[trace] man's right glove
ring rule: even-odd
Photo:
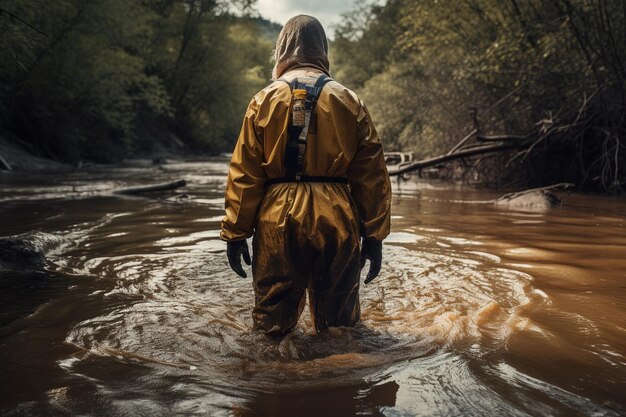
[[[361,259],[361,269],[363,268],[367,259],[370,259],[370,268],[365,280],[364,283],[367,284],[377,277],[381,269],[382,261],[382,241],[374,239],[363,238],[362,242]]]
[[[227,242],[227,256],[229,264],[232,270],[237,273],[240,277],[245,278],[248,276],[242,267],[241,260],[242,255],[244,260],[247,265],[251,265],[251,260],[246,239],[237,241]]]

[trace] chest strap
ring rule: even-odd
[[[265,181],[266,186],[268,186],[280,183],[301,182],[321,182],[330,183],[349,184],[348,178],[344,177],[315,176],[302,175],[300,176],[287,176],[283,177],[271,178]]]

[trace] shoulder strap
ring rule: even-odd
[[[280,80],[289,84],[291,91],[295,89],[305,89],[307,92],[305,103],[305,123],[304,127],[293,127],[290,122],[288,130],[289,136],[286,146],[284,163],[287,176],[299,176],[303,175],[303,165],[304,155],[306,150],[307,138],[312,114],[315,109],[319,96],[323,88],[328,82],[333,80],[324,74],[321,74],[313,85],[302,83],[296,78],[291,82],[281,78]]]
[[[291,91],[293,91],[293,87],[292,82],[290,82],[284,78],[280,78],[275,81],[280,81],[284,82],[289,86]],[[297,82],[297,79],[296,79],[293,81]]]

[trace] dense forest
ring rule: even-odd
[[[524,178],[533,185],[566,180],[586,189],[623,193],[626,180],[625,138],[626,88],[626,3],[622,0],[462,0],[451,2],[433,0],[388,0],[384,5],[361,3],[336,26],[331,52],[333,77],[358,92],[369,106],[387,150],[413,151],[418,158],[444,153],[473,128],[483,132],[525,139],[525,147],[478,160],[484,167],[491,167],[490,175],[503,180]],[[232,149],[243,111],[252,94],[269,82],[271,49],[280,27],[256,16],[254,0],[1,0],[0,7],[0,129],[51,158],[74,161],[84,159],[115,161],[125,156],[141,154],[156,143],[215,153]]]
[[[211,153],[229,150],[241,122],[241,116],[251,96],[267,82],[271,69],[268,59],[281,26],[249,16],[250,1],[189,0],[26,0],[3,1],[0,6],[0,126],[45,156],[68,161],[82,160],[115,161],[125,156],[150,151],[154,145],[192,148]]]
[[[333,50],[336,77],[360,92],[370,109],[388,149],[414,150],[417,156],[431,156],[447,151],[476,124],[484,132],[525,138],[525,145],[516,152],[496,156],[496,161],[482,161],[486,168],[496,166],[489,174],[493,177],[512,175],[512,183],[522,179],[531,185],[568,180],[581,188],[623,193],[626,182],[626,82],[626,2],[621,0],[460,0],[451,2],[436,0],[390,0],[383,6],[363,6],[347,17],[337,30]],[[470,108],[477,114],[477,124],[470,117]]]

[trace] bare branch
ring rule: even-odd
[[[516,142],[503,144],[479,146],[469,149],[461,150],[451,154],[440,155],[435,157],[409,163],[397,169],[393,169],[389,170],[389,175],[397,175],[448,162],[466,157],[474,156],[489,153],[522,148],[524,144]]]
[[[27,26],[28,27],[45,36],[49,36],[47,34],[20,17],[2,8],[0,8],[0,15],[5,14],[12,18],[21,22]]]

